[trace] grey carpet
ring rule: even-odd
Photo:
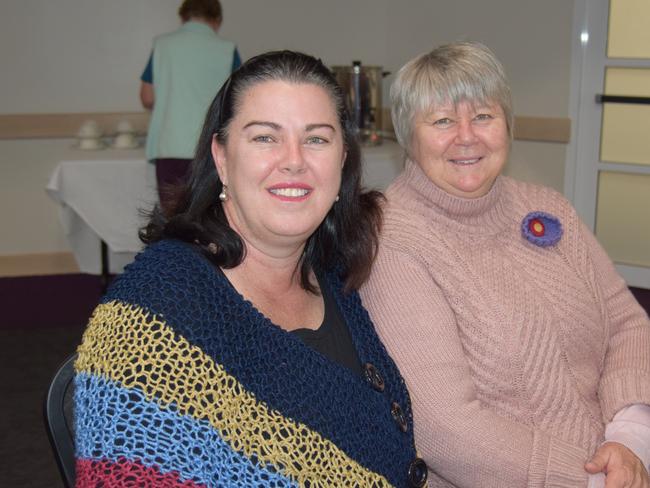
[[[10,329],[0,329],[0,363],[3,395],[0,399],[0,471],[0,485],[5,487],[44,488],[58,488],[63,486],[44,426],[43,417],[43,400],[49,382],[58,365],[75,349],[81,338],[82,326]]]

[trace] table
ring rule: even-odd
[[[59,217],[81,272],[92,274],[120,273],[142,247],[137,230],[146,223],[146,217],[141,215],[140,210],[150,210],[157,199],[155,175],[155,167],[144,159],[88,159],[60,161],[52,174],[46,189],[48,193],[59,205]],[[385,141],[381,146],[363,148],[363,184],[368,188],[383,190],[402,169],[402,150],[395,142]],[[102,242],[106,244],[110,269],[102,269]]]
[[[142,247],[137,231],[147,220],[140,212],[150,210],[157,199],[155,176],[155,167],[144,159],[108,160],[87,160],[61,161],[52,174],[46,188],[48,193],[59,205],[59,217],[80,269],[83,273],[98,274],[107,271],[119,274]],[[106,244],[110,266],[109,270],[102,270],[101,242]]]

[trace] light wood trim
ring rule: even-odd
[[[514,129],[514,140],[545,142],[569,143],[571,134],[571,120],[567,118],[535,117],[527,116],[515,116]],[[391,120],[390,109],[385,108],[382,113],[383,129],[385,131],[393,132],[393,128]]]
[[[49,138],[75,138],[82,124],[90,119],[96,121],[102,130],[103,135],[115,135],[117,123],[123,120],[129,120],[137,133],[142,134],[147,132],[149,117],[149,112],[117,112],[113,113],[70,113],[48,114],[18,114],[0,115],[0,139]]]
[[[0,115],[0,139],[43,138],[74,138],[82,124],[88,120],[95,120],[100,126],[105,136],[114,134],[118,122],[122,120],[129,120],[138,134],[143,134],[147,131],[149,116],[149,112],[117,112],[113,113],[26,114]],[[514,127],[514,139],[519,140],[566,143],[570,142],[571,130],[571,120],[567,118],[516,116]],[[384,123],[384,130],[392,131],[392,127],[389,109],[383,109],[382,119]]]
[[[514,129],[514,140],[520,140],[546,142],[569,143],[571,135],[571,120],[567,118],[535,117],[529,116],[515,116]]]
[[[0,277],[9,277],[32,276],[62,274],[79,273],[80,271],[73,254],[70,252],[60,252],[56,253],[49,253],[10,255],[0,256]]]

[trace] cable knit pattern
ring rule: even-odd
[[[427,464],[445,480],[431,473],[432,486],[485,487],[579,487],[588,484],[583,465],[603,439],[604,426],[623,405],[650,402],[650,322],[591,233],[580,221],[570,204],[556,191],[499,176],[489,194],[477,199],[463,199],[447,194],[431,183],[418,166],[408,160],[403,174],[388,189],[383,233],[379,254],[369,283],[362,289],[362,297],[381,336],[406,379],[413,402],[417,442]],[[521,231],[522,221],[533,211],[558,218],[562,228],[561,239],[551,246],[528,241]]]
[[[362,362],[371,362],[381,373],[387,387],[379,393],[364,379],[307,347],[297,338],[271,323],[235,290],[192,246],[175,241],[163,241],[147,248],[111,288],[93,314],[81,344],[75,367],[75,416],[78,486],[242,486],[373,486],[407,486],[408,468],[414,457],[412,415],[405,384],[377,336],[357,294],[342,294],[342,284],[334,272],[326,275],[323,281],[335,297]],[[391,415],[391,402],[398,402],[407,414],[408,432],[403,433]]]

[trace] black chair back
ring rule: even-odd
[[[46,428],[65,487],[70,488],[74,487],[75,481],[75,458],[73,413],[74,379],[74,362],[77,357],[76,353],[66,359],[63,364],[59,367],[52,380],[47,391],[44,404],[44,415]]]

